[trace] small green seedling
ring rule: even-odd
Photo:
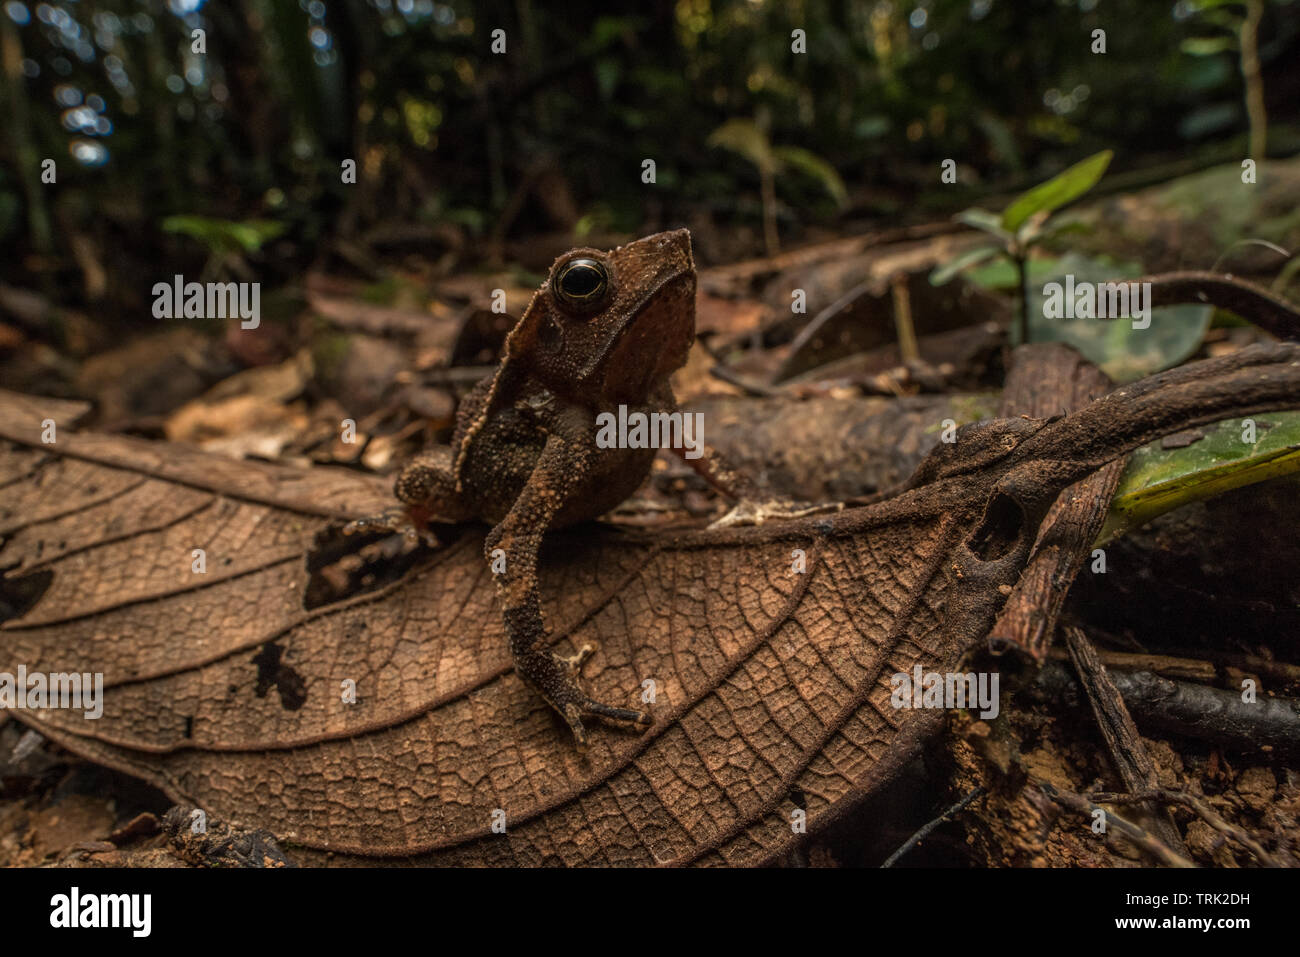
[[[1106,150],[1075,164],[1056,176],[1017,197],[999,214],[978,208],[967,209],[953,217],[958,221],[990,234],[998,242],[977,247],[932,272],[931,283],[941,286],[960,272],[997,256],[1004,256],[1015,264],[1020,279],[1021,301],[1018,329],[1018,342],[1029,342],[1028,313],[1029,296],[1027,263],[1030,250],[1042,241],[1079,226],[1077,222],[1066,220],[1047,222],[1052,213],[1090,190],[1104,175],[1114,151]]]

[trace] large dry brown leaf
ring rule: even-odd
[[[223,460],[176,446],[62,430],[54,447],[40,444],[41,419],[63,415],[57,403],[0,393],[2,606],[20,611],[0,628],[0,671],[103,671],[107,688],[103,719],[86,721],[79,711],[14,711],[14,715],[80,755],[137,775],[231,823],[263,827],[301,848],[442,863],[517,864],[755,863],[772,860],[790,846],[796,798],[814,829],[885,784],[941,724],[941,712],[891,709],[889,677],[914,665],[946,672],[981,643],[1009,585],[1014,584],[1045,512],[1062,489],[1146,440],[1198,423],[1300,404],[1300,347],[1278,344],[1199,363],[1126,387],[1061,420],[1000,420],[968,428],[929,457],[900,496],[833,516],[739,530],[639,533],[588,525],[550,537],[543,554],[543,601],[557,642],[602,644],[585,671],[586,684],[601,701],[631,700],[648,678],[657,682],[656,724],[643,735],[602,728],[582,758],[547,706],[513,674],[482,551],[483,530],[468,527],[400,579],[378,590],[307,610],[305,553],[325,526],[385,504],[387,483],[336,470],[301,471]],[[190,572],[194,547],[207,550],[207,575]],[[359,701],[342,703],[344,680],[356,681]],[[808,555],[804,574],[791,570],[796,548]],[[506,833],[491,831],[497,808],[506,814]]]

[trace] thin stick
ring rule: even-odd
[[[1020,341],[1017,345],[1028,345],[1030,341],[1029,309],[1030,297],[1029,274],[1027,256],[1018,254],[1015,259],[1019,280],[1021,297],[1018,328]]]
[[[1249,155],[1258,165],[1266,159],[1267,120],[1258,48],[1258,33],[1264,13],[1264,0],[1245,0],[1246,15],[1240,26],[1239,40],[1241,71],[1244,80],[1249,133]]]
[[[1171,849],[1145,830],[1114,812],[1101,808],[1087,797],[1057,788],[1045,782],[1038,782],[1037,786],[1052,802],[1090,817],[1099,809],[1105,815],[1105,819],[1138,847],[1162,863],[1172,867],[1189,868],[1197,867],[1194,863]]]
[[[741,389],[748,394],[758,397],[771,397],[781,395],[782,391],[750,379],[722,364],[717,364],[709,368],[709,374],[713,377]]]
[[[900,357],[904,365],[910,365],[920,360],[919,349],[912,318],[907,273],[900,271],[891,278],[891,287],[894,321]]]
[[[970,792],[936,818],[926,824],[914,834],[899,848],[889,856],[880,867],[889,868],[933,831],[938,827],[985,793],[985,788],[981,786]]]
[[[1183,791],[1165,788],[1150,788],[1126,794],[1111,792],[1096,792],[1090,795],[1091,799],[1100,803],[1126,804],[1153,801],[1182,805],[1191,809],[1216,831],[1236,841],[1251,852],[1264,866],[1277,867],[1283,866],[1242,828],[1227,822],[1200,799]]]
[[[1300,752],[1300,699],[1261,695],[1252,703],[1243,702],[1241,693],[1163,678],[1148,671],[1130,671],[1117,668],[1109,674],[1140,728],[1150,737],[1154,733],[1165,733],[1209,742],[1249,753],[1264,751],[1289,755]],[[1058,662],[1048,661],[1040,671],[1036,686],[1041,693],[1058,697],[1076,683],[1069,671]]]
[[[1216,682],[1221,670],[1229,668],[1288,684],[1300,682],[1300,666],[1250,655],[1230,655],[1213,651],[1207,659],[1163,654],[1122,652],[1099,649],[1100,658],[1107,667],[1152,672],[1164,677],[1207,683]],[[1048,656],[1056,660],[1068,660],[1068,652],[1062,649],[1053,649]]]
[[[1152,308],[1186,303],[1209,304],[1234,313],[1281,339],[1300,339],[1300,308],[1282,297],[1251,283],[1226,274],[1190,271],[1151,275],[1131,280],[1118,280],[1123,283],[1151,283],[1149,304]]]
[[[1156,769],[1120,693],[1116,688],[1095,648],[1080,628],[1070,625],[1064,629],[1067,646],[1077,673],[1091,704],[1093,713],[1114,765],[1127,789],[1134,792],[1158,786]],[[1186,854],[1186,849],[1169,811],[1161,812],[1155,804],[1139,809],[1147,826],[1168,846],[1181,854]]]

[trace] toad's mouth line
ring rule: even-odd
[[[635,326],[647,306],[664,288],[685,276],[694,277],[694,270],[690,266],[667,274],[646,292],[628,312],[627,318],[619,325],[605,345],[581,370],[580,375],[581,380],[590,380],[601,369]],[[695,323],[694,308],[694,281],[691,285],[691,294],[686,307],[689,311],[692,331]]]

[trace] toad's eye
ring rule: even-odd
[[[566,263],[558,272],[553,285],[556,294],[563,303],[579,310],[588,310],[596,307],[604,300],[609,286],[606,267],[595,259],[579,258]]]

